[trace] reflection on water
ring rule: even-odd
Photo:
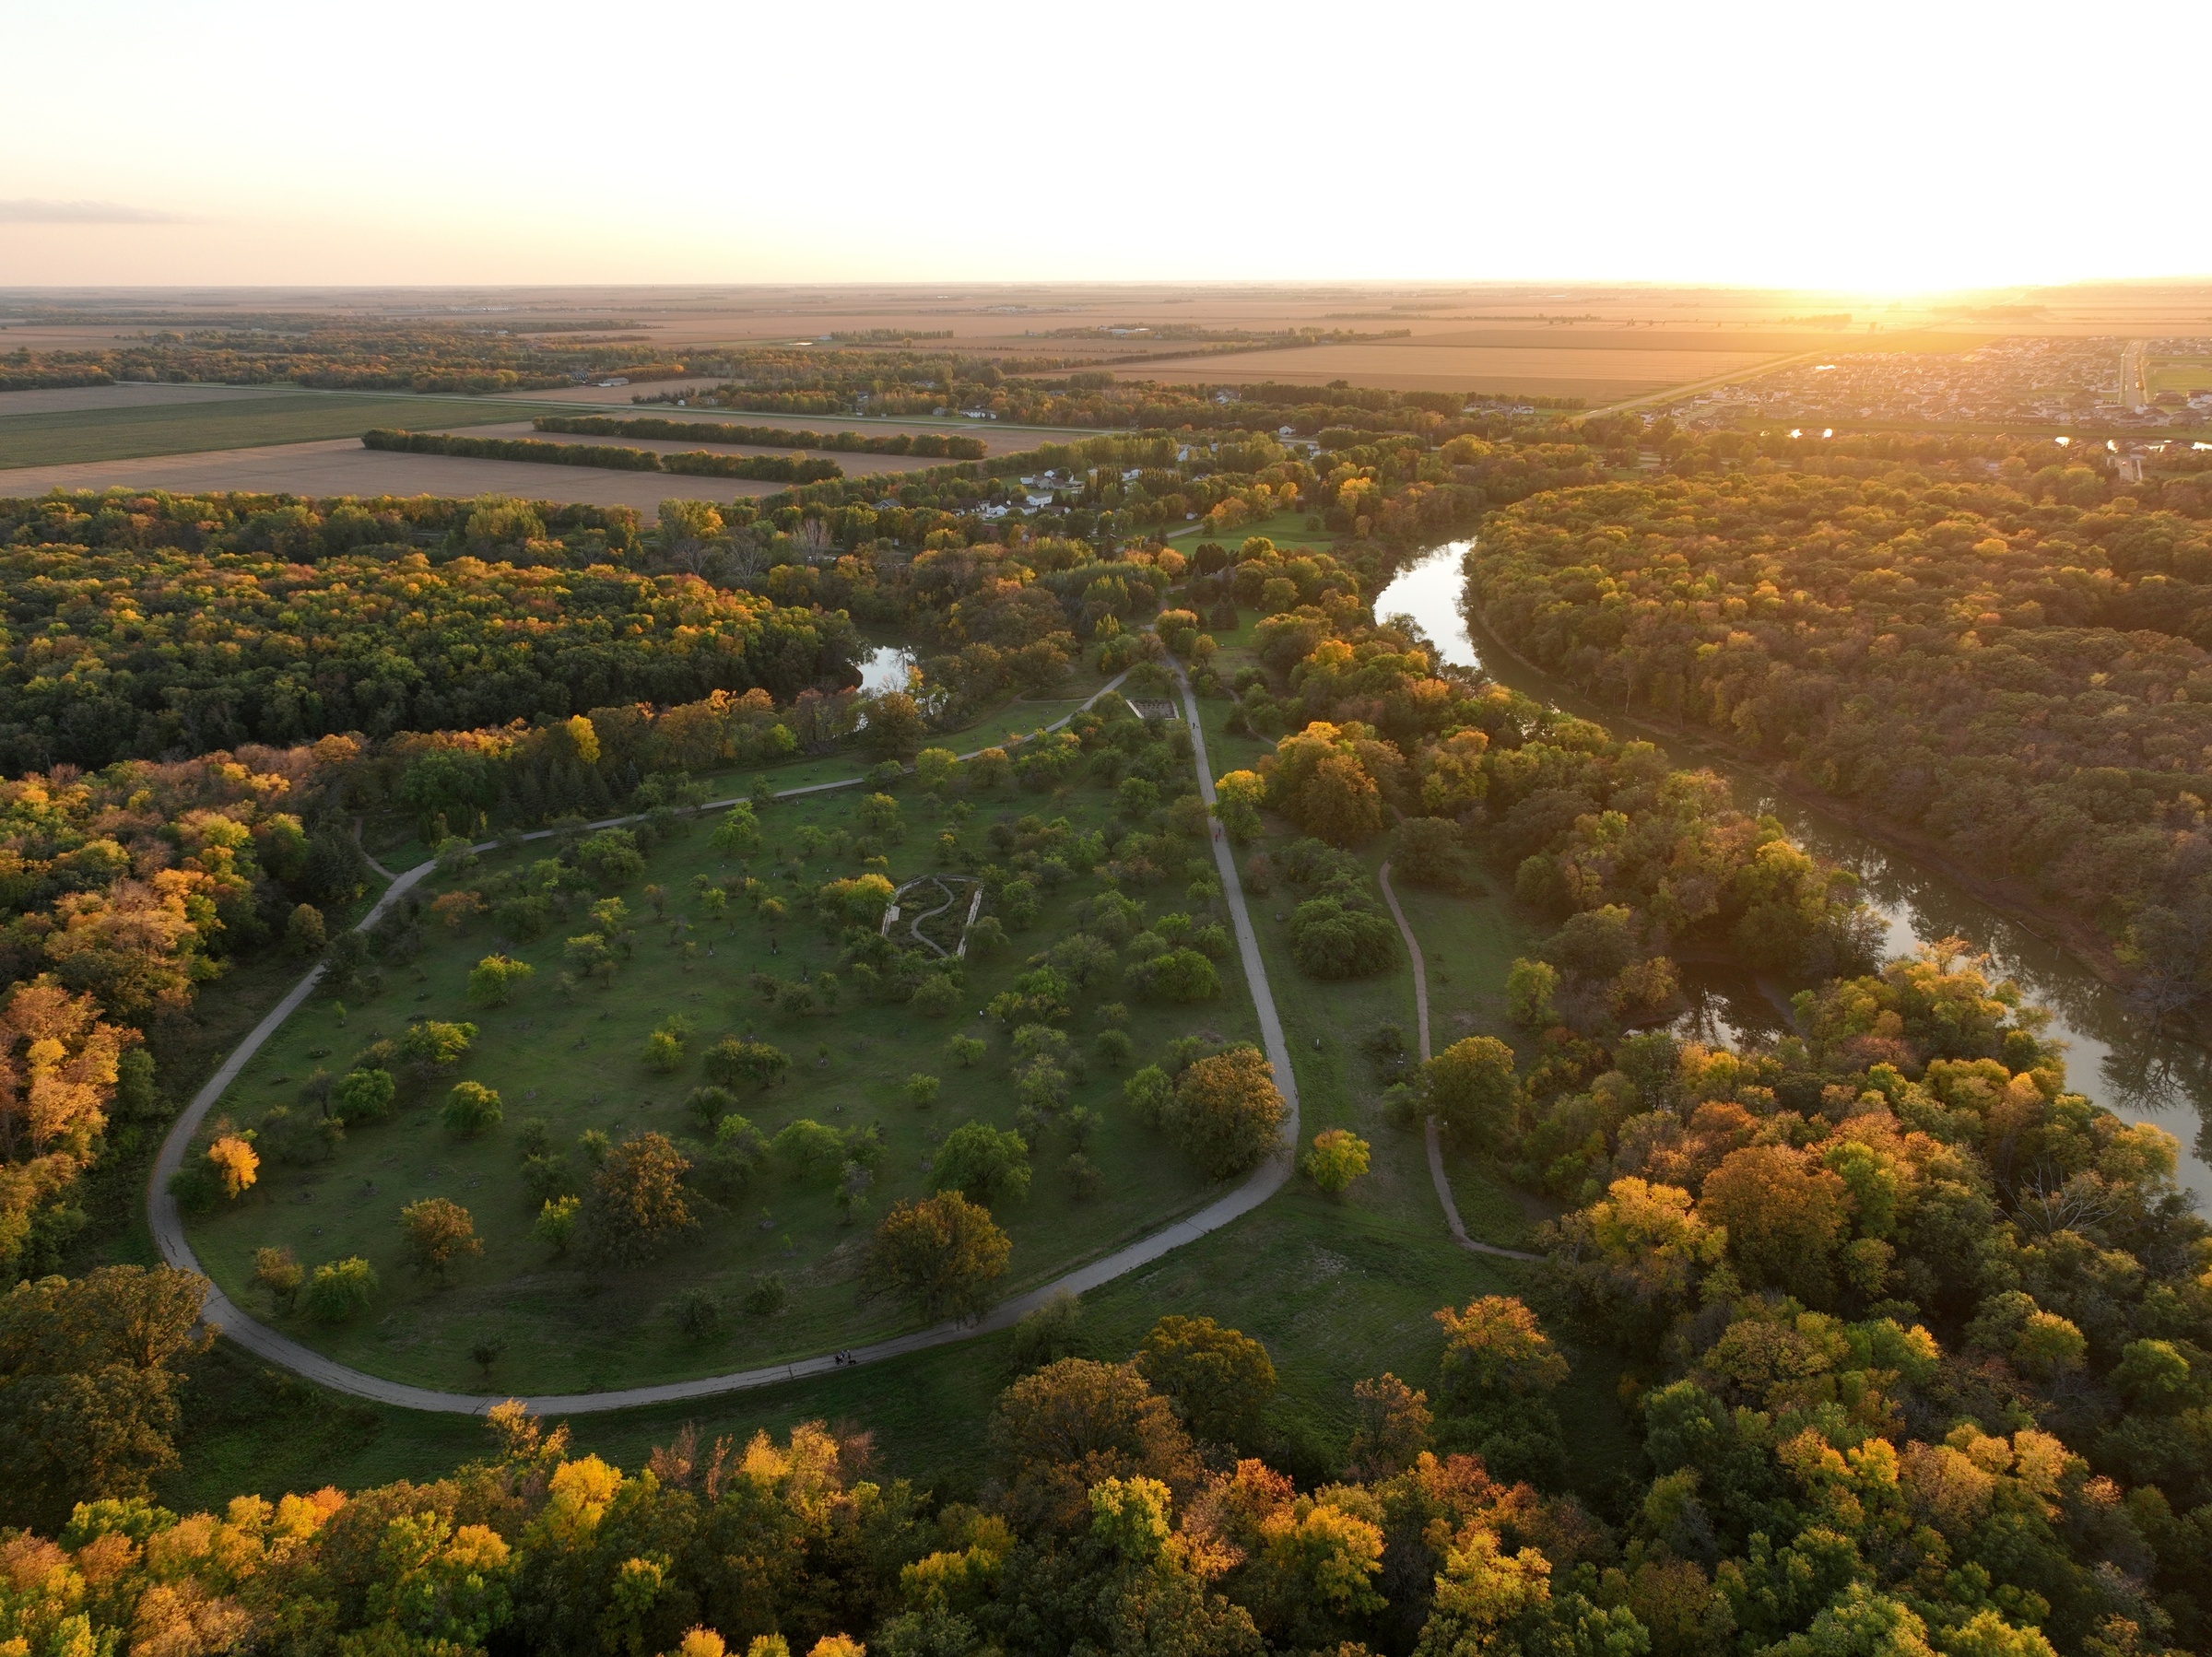
[[[916,664],[916,658],[912,647],[883,645],[876,648],[856,664],[861,676],[859,688],[863,693],[871,694],[906,690],[909,684],[909,670]]]
[[[1680,984],[1688,1007],[1667,1027],[1677,1038],[1741,1052],[1767,1046],[1789,1031],[1786,1017],[1765,993],[1751,975],[1706,965],[1690,965],[1680,968]]]
[[[2181,1182],[2212,1209],[2212,1122],[2204,1107],[2212,1098],[2212,1054],[2149,1031],[2108,986],[2065,953],[1935,874],[1771,788],[1758,776],[1715,761],[1708,755],[1675,752],[1676,763],[1715,769],[1729,777],[1742,809],[1775,816],[1802,845],[1858,875],[1864,898],[1887,923],[1889,953],[1909,955],[1920,943],[1958,936],[1990,957],[1993,974],[2015,980],[2030,1001],[2052,1011],[2050,1033],[2067,1044],[2069,1084],[2128,1121],[2153,1120],[2182,1141]],[[1376,615],[1407,614],[1421,627],[1444,662],[1478,667],[1509,687],[1602,723],[1609,714],[1499,651],[1487,664],[1462,612],[1462,560],[1470,542],[1453,542],[1430,551],[1394,581],[1375,601]],[[1766,1004],[1747,978],[1742,991],[1719,992],[1708,972],[1684,974],[1701,999],[1687,1017],[1706,1019],[1714,1034],[1696,1039],[1731,1040],[1720,1030],[1753,1030]]]

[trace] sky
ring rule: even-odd
[[[2212,6],[2153,3],[2109,17],[2032,5],[1413,5],[1365,7],[1146,0],[1087,8],[987,2],[497,6],[393,0],[372,6],[0,0],[0,38],[19,65],[0,124],[0,287],[1120,279],[1645,279],[1914,292],[2082,278],[2212,274],[2212,214],[2202,210],[2200,69],[2212,56]]]

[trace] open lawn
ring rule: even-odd
[[[1265,536],[1279,547],[1326,549],[1334,547],[1339,537],[1330,531],[1308,526],[1308,518],[1315,515],[1303,511],[1275,512],[1264,519],[1254,520],[1225,535],[1198,523],[1171,532],[1171,539],[1179,539],[1185,554],[1196,541],[1217,540],[1233,553],[1247,537]]]
[[[801,852],[808,833],[851,836],[864,796],[856,789],[766,809],[767,852],[750,865],[794,912],[775,933],[736,903],[727,924],[709,922],[693,883],[743,876],[738,862],[712,852],[706,825],[662,848],[620,895],[632,912],[634,954],[606,986],[559,992],[565,938],[592,929],[582,905],[536,940],[432,936],[418,960],[392,971],[381,998],[344,1012],[330,999],[312,1001],[253,1060],[218,1109],[242,1128],[297,1095],[318,1067],[342,1074],[368,1042],[400,1036],[412,1017],[474,1021],[481,1033],[455,1074],[413,1090],[389,1122],[356,1128],[330,1161],[287,1168],[265,1161],[261,1183],[232,1206],[193,1222],[193,1241],[207,1271],[244,1307],[269,1306],[250,1281],[257,1246],[289,1246],[309,1267],[356,1254],[371,1262],[384,1286],[372,1311],[336,1328],[275,1317],[276,1326],[370,1373],[445,1388],[481,1385],[466,1354],[480,1338],[508,1343],[491,1383],[535,1393],[582,1391],[724,1371],[858,1343],[916,1322],[905,1307],[859,1295],[860,1253],[871,1223],[893,1202],[928,1190],[932,1153],[949,1129],[971,1117],[1004,1128],[1016,1122],[1007,1029],[972,1011],[1012,984],[1027,956],[1074,931],[1073,906],[1101,884],[1077,876],[1047,889],[1041,915],[1004,951],[967,968],[965,1005],[942,1021],[864,998],[850,976],[834,1011],[769,1011],[748,984],[755,970],[792,980],[840,971],[840,948],[804,908],[819,882],[862,873],[856,851]],[[680,1100],[701,1081],[700,1052],[732,1033],[776,1043],[794,1063],[782,1085],[741,1097],[737,1109],[769,1136],[802,1118],[839,1129],[879,1127],[884,1147],[861,1224],[844,1225],[832,1199],[835,1169],[807,1181],[771,1163],[725,1205],[697,1198],[702,1227],[654,1268],[590,1273],[530,1239],[535,1211],[519,1176],[521,1122],[535,1116],[583,1173],[578,1136],[593,1129],[613,1140],[653,1128],[696,1156],[704,1148]],[[1104,1176],[1096,1199],[1077,1202],[1063,1167],[1072,1146],[1063,1124],[1045,1128],[1029,1199],[994,1205],[1015,1246],[1004,1293],[1041,1282],[1202,1204],[1212,1189],[1120,1105],[1121,1075],[1095,1062],[1068,1099],[1102,1118],[1087,1153]],[[1067,818],[1077,834],[1110,824],[1114,793],[1088,781],[1049,796],[1009,791],[935,805],[909,781],[899,786],[906,839],[889,849],[894,881],[931,872],[941,830],[986,858],[1005,859],[985,830],[1028,814]],[[1256,1022],[1233,956],[1222,962],[1218,997],[1182,1008],[1131,1001],[1128,1025],[1141,1063],[1186,1032],[1218,1042],[1251,1037]],[[469,1208],[485,1249],[443,1287],[410,1275],[402,1257],[398,1208],[423,1196],[445,1196]],[[493,1087],[504,1099],[504,1124],[477,1140],[455,1139],[440,1122],[445,1090],[461,1078]],[[485,1011],[465,1002],[467,970],[495,950],[533,964],[536,975],[509,1006]],[[665,1311],[671,1297],[697,1287],[721,1299],[727,1332],[712,1340],[687,1340]],[[693,1025],[678,1072],[656,1075],[641,1056],[647,1034],[673,1017]],[[771,1318],[744,1315],[738,1302],[769,1272],[789,1281],[790,1309]],[[1105,994],[1078,995],[1067,1028],[1079,1053],[1091,1047]],[[1191,911],[1180,874],[1143,895],[1153,912]],[[975,1069],[960,1068],[946,1047],[958,1032],[985,1039],[989,1053]],[[914,1073],[943,1078],[935,1105],[918,1110],[902,1089]],[[423,895],[481,887],[495,866],[431,884]],[[649,882],[669,894],[665,920],[642,892]],[[542,844],[510,855],[525,864],[546,856]]]
[[[139,405],[56,409],[0,417],[0,470],[234,450],[357,436],[374,427],[420,425],[440,428],[511,422],[516,417],[513,403],[473,404],[462,399],[275,391],[265,394]]]

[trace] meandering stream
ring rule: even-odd
[[[1859,875],[1865,898],[1887,923],[1890,953],[1907,954],[1921,943],[1955,935],[1991,956],[1994,968],[2054,1015],[2050,1032],[2069,1044],[2069,1084],[2128,1121],[2153,1121],[2181,1140],[2180,1181],[2212,1210],[2212,1127],[2204,1107],[2212,1098],[2212,1054],[2148,1030],[2117,993],[2079,963],[1935,873],[1785,794],[1779,794],[1762,778],[1700,753],[1675,752],[1677,764],[1712,767],[1730,778],[1742,808],[1774,815],[1801,844]],[[1412,616],[1447,662],[1478,667],[1500,683],[1578,715],[1608,723],[1607,711],[1496,648],[1486,657],[1463,614],[1462,560],[1471,543],[1459,540],[1425,552],[1377,597],[1375,614]],[[1723,1040],[1758,1039],[1778,1027],[1754,996],[1733,993],[1723,979],[1701,985],[1690,1018]]]

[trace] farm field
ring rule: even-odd
[[[255,1247],[289,1246],[309,1265],[354,1255],[371,1260],[385,1287],[371,1313],[331,1331],[288,1317],[277,1326],[371,1373],[447,1388],[480,1385],[466,1354],[480,1338],[507,1343],[491,1385],[532,1392],[580,1391],[726,1370],[860,1342],[915,1322],[902,1307],[861,1299],[856,1282],[862,1241],[888,1204],[926,1192],[932,1149],[964,1119],[1006,1127],[1017,1121],[1006,1029],[972,1013],[1025,971],[1025,958],[1076,931],[1075,905],[1101,887],[1079,876],[1049,889],[1034,927],[1016,930],[1011,947],[968,967],[962,1006],[938,1020],[868,998],[802,899],[818,882],[861,873],[853,852],[824,853],[818,836],[850,844],[863,798],[856,790],[765,808],[761,825],[782,865],[771,886],[794,911],[783,924],[708,919],[693,878],[744,877],[734,861],[712,851],[706,826],[662,848],[620,895],[632,912],[634,957],[606,985],[559,992],[566,936],[592,923],[581,911],[536,940],[507,939],[503,951],[536,970],[511,1007],[471,1008],[463,991],[469,968],[501,946],[484,926],[464,938],[437,935],[375,1000],[345,1012],[328,999],[310,1003],[252,1063],[219,1108],[242,1128],[295,1096],[318,1066],[344,1071],[357,1049],[403,1033],[409,1016],[475,1022],[481,1032],[456,1075],[499,1090],[505,1122],[479,1139],[455,1140],[439,1123],[448,1076],[406,1100],[393,1121],[356,1129],[328,1163],[276,1167],[239,1205],[192,1225],[204,1266],[243,1307],[267,1307],[250,1281]],[[787,1081],[765,1092],[744,1091],[735,1109],[770,1137],[802,1118],[841,1130],[880,1125],[882,1149],[864,1211],[843,1225],[828,1179],[794,1177],[783,1155],[721,1205],[700,1198],[706,1222],[659,1267],[588,1275],[529,1238],[536,1207],[521,1182],[521,1122],[534,1116],[583,1173],[577,1136],[593,1129],[615,1140],[653,1128],[696,1158],[707,1148],[679,1101],[702,1081],[698,1055],[713,1041],[743,1033],[777,1045],[793,1059]],[[1015,1242],[1004,1294],[1041,1282],[1203,1203],[1213,1189],[1122,1108],[1117,1069],[1095,1060],[1068,1098],[1100,1119],[1087,1149],[1102,1180],[1094,1200],[1079,1201],[1065,1165],[1073,1143],[1063,1117],[1043,1126],[1030,1197],[992,1205]],[[1049,797],[1014,792],[937,805],[909,783],[897,788],[907,833],[892,850],[892,879],[929,873],[940,832],[994,860],[1020,816],[1066,817],[1077,833],[1107,827],[1117,796],[1100,782],[1076,782]],[[1184,1007],[1145,1002],[1117,989],[1139,1064],[1156,1059],[1170,1038],[1197,1033],[1208,1045],[1252,1036],[1257,1026],[1233,956],[1221,964],[1219,994]],[[450,1196],[470,1209],[486,1249],[446,1289],[410,1277],[400,1259],[399,1205],[424,1195]],[[847,981],[841,999],[826,984],[806,1012],[764,1005],[750,981],[755,971],[818,982],[833,970]],[[724,1334],[688,1340],[665,1313],[673,1296],[705,1287],[727,1308]],[[693,1025],[676,1075],[650,1071],[640,1050],[673,1015]],[[1104,992],[1076,993],[1065,1028],[1079,1053],[1109,1025]],[[737,1304],[769,1273],[788,1282],[790,1308],[777,1316],[746,1316]],[[1175,872],[1145,894],[1150,913],[1194,912]],[[903,1084],[915,1073],[941,1077],[942,1094],[926,1109],[909,1101]],[[989,1051],[971,1069],[947,1051],[952,1035],[982,1037]],[[475,889],[498,866],[426,890]],[[667,894],[664,919],[642,892],[649,883]],[[524,866],[543,858],[542,846],[511,855]]]
[[[134,406],[75,406],[9,416],[0,412],[0,470],[225,451],[357,436],[373,427],[434,419],[450,425],[481,425],[513,419],[511,405],[472,406],[458,399],[257,390],[246,395],[159,401]]]
[[[296,397],[300,394],[289,386],[232,386],[227,385],[125,382],[100,386],[61,387],[0,392],[0,418],[27,414],[54,414],[79,411],[151,408],[197,403],[239,402],[269,397]]]
[[[321,441],[0,471],[0,489],[12,496],[34,496],[51,489],[141,488],[184,493],[238,491],[334,497],[504,495],[524,499],[634,507],[651,516],[664,498],[726,499],[768,494],[785,486],[770,482],[372,451],[352,436]]]
[[[701,452],[736,455],[791,455],[794,448],[611,435],[577,434],[538,430],[528,421],[496,424],[428,424],[411,429],[435,432],[463,432],[493,439],[519,439],[551,443],[607,445],[645,450],[664,454]],[[947,462],[904,455],[821,451],[826,457],[834,460],[849,476],[908,471]],[[694,477],[690,485],[691,496],[714,492],[729,479]],[[845,429],[836,422],[827,422],[831,431]],[[746,416],[735,415],[730,418],[751,423]],[[819,432],[824,423],[819,421],[810,429]],[[545,469],[535,462],[518,463]],[[689,411],[676,411],[678,417]],[[431,456],[449,461],[453,457]]]
[[[1550,347],[1485,347],[1410,341],[1325,346],[1241,354],[1230,358],[1195,358],[1148,363],[1130,373],[1170,382],[1265,380],[1319,386],[1335,379],[1387,389],[1466,391],[1581,396],[1594,403],[1758,366],[1774,358],[1775,353]]]

